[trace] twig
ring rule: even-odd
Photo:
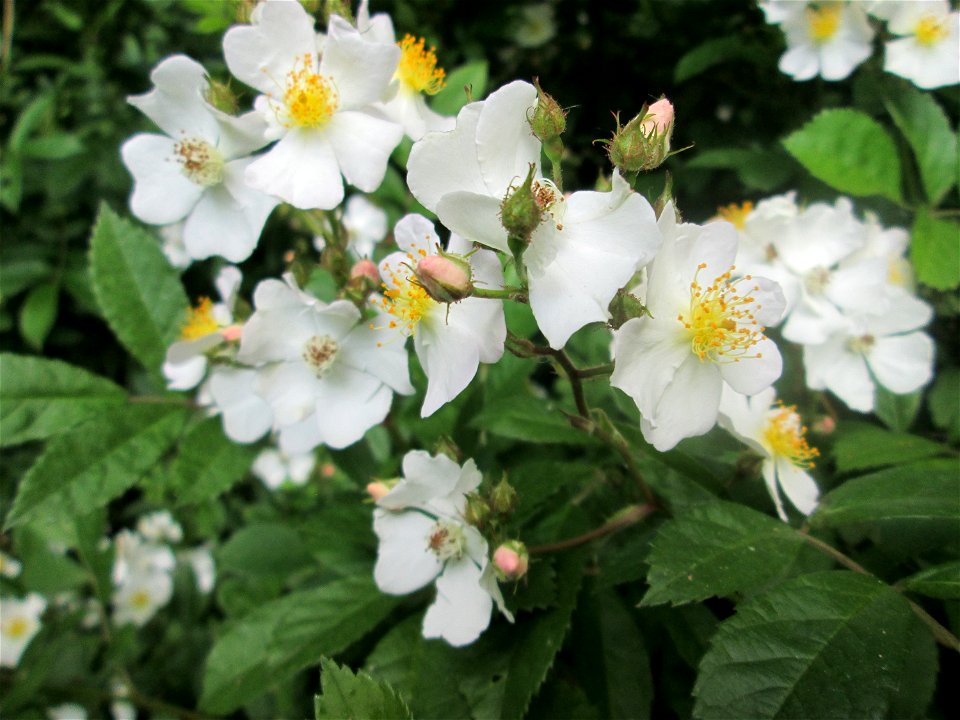
[[[581,535],[553,543],[535,546],[528,548],[529,555],[535,555],[557,552],[585,544],[593,540],[613,533],[642,521],[653,512],[656,508],[650,505],[640,505],[631,507],[620,515],[601,526]]]

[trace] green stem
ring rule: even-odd
[[[640,522],[650,515],[656,508],[650,505],[642,505],[631,507],[603,525],[584,534],[553,543],[534,546],[528,548],[529,555],[539,555],[557,552],[579,546],[598,538],[603,537]]]
[[[629,473],[640,488],[648,505],[652,507],[659,507],[652,491],[645,481],[628,444],[623,436],[618,433],[614,435],[602,427],[597,423],[593,423],[589,431],[617,452],[623,460]]]
[[[613,362],[600,365],[586,368],[581,368],[577,370],[577,374],[580,379],[588,379],[611,374],[615,368]]]
[[[487,299],[497,299],[515,301],[513,302],[527,303],[528,299],[527,292],[522,288],[507,287],[500,290],[474,287],[470,297],[475,297]]]

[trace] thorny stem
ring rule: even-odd
[[[907,599],[911,608],[921,621],[928,626],[937,642],[946,647],[960,652],[960,640],[921,607],[911,600]],[[869,577],[876,577],[855,561],[837,549],[817,538],[810,535],[804,528],[800,533],[801,537],[811,546],[829,556],[837,562],[850,570]],[[900,591],[897,587],[893,586],[895,590]]]
[[[641,505],[631,507],[624,513],[601,526],[581,535],[553,543],[535,546],[528,548],[529,555],[535,555],[557,552],[582,545],[593,540],[613,533],[640,522],[657,509],[651,505]]]

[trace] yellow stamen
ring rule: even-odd
[[[948,34],[946,19],[930,14],[924,14],[915,27],[915,36],[919,44],[929,47],[934,45],[940,42],[946,38]]]
[[[781,406],[769,413],[763,437],[770,450],[776,455],[789,459],[793,465],[803,468],[814,468],[816,459],[820,454],[816,448],[810,447],[805,438],[807,427],[802,425],[802,421],[794,406]]]
[[[738,285],[753,279],[749,275],[731,282],[732,267],[727,271],[714,279],[709,286],[703,288],[698,279],[700,272],[706,268],[706,263],[700,263],[690,287],[690,303],[687,315],[679,314],[677,319],[689,333],[692,351],[703,361],[719,362],[738,362],[744,358],[761,358],[761,353],[749,354],[752,348],[765,338],[762,327],[755,318],[754,311],[761,308],[753,296],[741,294]],[[748,292],[758,291],[760,286],[753,286]]]
[[[339,94],[331,79],[314,72],[313,54],[307,53],[297,59],[293,69],[288,74],[283,98],[289,121],[282,123],[287,127],[317,128],[328,122],[339,106]]]
[[[734,225],[738,230],[742,230],[748,217],[753,212],[753,202],[747,201],[740,204],[734,203],[718,208],[717,212],[718,216]]]
[[[413,90],[431,95],[435,94],[445,87],[445,70],[436,66],[437,60],[434,46],[425,51],[425,42],[423,38],[416,39],[408,33],[398,44],[402,52],[396,75],[404,84]]]
[[[139,590],[131,595],[130,602],[131,606],[138,609],[144,609],[150,606],[150,594],[144,590]]]
[[[4,629],[4,634],[11,638],[16,639],[22,637],[29,632],[30,626],[29,620],[23,617],[15,617],[7,623],[5,623]]]
[[[206,187],[216,185],[222,182],[223,175],[224,159],[221,153],[207,141],[199,138],[184,138],[176,143],[174,147],[174,159],[181,167],[181,172],[190,180],[198,185]]]
[[[832,38],[838,31],[841,18],[841,8],[839,4],[828,4],[816,8],[810,7],[806,9],[808,32],[812,40],[818,43],[822,43]]]
[[[196,307],[188,309],[188,316],[180,334],[181,340],[189,341],[197,339],[218,331],[219,325],[213,316],[213,302],[208,298],[200,298]]]

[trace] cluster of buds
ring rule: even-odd
[[[619,116],[615,115],[617,128],[612,138],[605,142],[610,162],[623,173],[633,173],[652,170],[660,166],[670,154],[670,144],[674,123],[674,109],[669,100],[662,98],[644,109],[624,126],[620,125]]]

